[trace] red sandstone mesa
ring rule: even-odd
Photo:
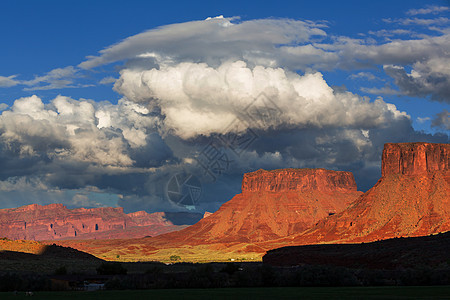
[[[259,170],[255,172],[245,174],[242,183],[242,192],[229,201],[222,205],[218,211],[186,229],[151,239],[152,245],[171,246],[189,244],[204,244],[238,242],[245,243],[272,240],[302,231],[317,223],[320,219],[343,210],[362,193],[357,191],[356,184],[352,173],[319,169],[281,169],[271,171]]]
[[[375,186],[357,200],[347,209],[337,214],[320,221],[318,225],[300,234],[274,242],[269,242],[266,247],[279,247],[289,245],[297,245],[335,242],[339,243],[354,242],[367,242],[396,237],[409,237],[429,235],[450,230],[450,175],[449,162],[450,144],[414,143],[405,143],[403,144],[386,144],[382,156],[382,176]]]
[[[235,251],[262,253],[270,249],[286,246],[325,243],[367,242],[395,237],[423,236],[450,230],[450,195],[449,144],[414,143],[386,144],[383,153],[382,176],[375,186],[363,195],[357,191],[352,173],[331,171],[320,169],[286,169],[270,171],[261,170],[243,175],[242,192],[224,204],[218,211],[186,229],[146,239],[114,241],[97,241],[89,248],[89,244],[69,246],[83,250],[94,248],[124,250],[132,243],[141,245],[143,249],[140,255],[152,260],[152,255],[161,249],[170,248],[175,251],[179,248],[189,251],[201,251],[204,244],[214,251],[225,252]],[[200,248],[190,247],[201,244]],[[102,249],[95,253],[100,256]]]
[[[12,209],[0,209],[0,237],[6,237],[12,239],[47,240],[70,238],[80,238],[84,239],[101,238],[107,239],[109,238],[142,237],[148,235],[155,235],[181,229],[185,227],[176,226],[166,220],[164,213],[157,213],[149,214],[143,211],[127,214],[123,213],[123,208],[114,208],[110,207],[86,209],[85,208],[73,209],[68,209],[61,204],[52,204],[45,206],[34,204]]]

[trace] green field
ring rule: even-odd
[[[320,288],[316,287],[288,288],[237,288],[215,289],[176,289],[154,290],[112,291],[80,292],[35,292],[32,299],[106,299],[110,300],[121,299],[232,299],[329,299],[450,299],[450,286],[429,286],[425,287],[364,287],[332,288],[328,287]],[[9,299],[30,299],[24,292],[20,292],[16,295],[4,292],[0,294],[0,299],[4,300]]]

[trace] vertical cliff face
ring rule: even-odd
[[[398,144],[385,144],[382,156],[382,177],[393,174],[416,175],[437,171],[448,170],[450,161],[450,144],[419,143],[402,143]]]
[[[353,175],[349,172],[342,172],[319,169],[280,169],[271,171],[261,170],[245,174],[242,183],[242,192],[226,203],[216,212],[201,220],[196,224],[181,231],[158,237],[151,243],[170,244],[192,244],[240,242],[246,243],[262,241],[284,237],[292,233],[300,232],[316,223],[323,218],[343,210],[362,193],[357,191]]]
[[[310,191],[329,192],[355,192],[357,188],[353,174],[351,172],[333,171],[322,169],[282,169],[272,171],[260,170],[250,173],[244,174],[242,185],[242,192],[280,192],[295,191],[306,192]]]
[[[183,228],[174,225],[165,218],[164,213],[149,214],[143,211],[127,214],[123,213],[123,208],[119,207],[115,208],[111,207],[94,208],[88,209],[84,208],[72,209],[67,208],[61,204],[52,204],[44,206],[34,204],[12,209],[0,209],[0,237],[6,237],[12,239],[45,240],[72,238],[82,238],[87,239],[96,238],[143,237],[149,235],[155,235]]]
[[[375,186],[358,199],[347,209],[337,214],[320,221],[317,225],[291,239],[296,244],[312,244],[326,242],[367,242],[396,237],[402,237],[423,236],[450,230],[450,177],[449,160],[450,144],[413,143],[403,144],[386,144],[382,156],[382,177]]]

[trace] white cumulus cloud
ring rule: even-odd
[[[11,108],[0,115],[0,138],[3,144],[24,156],[32,156],[45,154],[49,158],[93,163],[103,166],[127,167],[132,165],[134,161],[128,152],[128,148],[142,146],[146,144],[147,129],[151,129],[154,124],[154,120],[144,114],[147,110],[134,103],[128,103],[123,100],[116,106],[109,103],[97,103],[87,100],[75,100],[67,97],[59,96],[46,105],[36,95],[16,100]]]
[[[279,68],[273,68],[260,66],[250,67],[243,61],[226,62],[215,68],[203,63],[183,63],[172,65],[161,64],[160,69],[140,70],[126,69],[121,71],[121,75],[114,88],[131,101],[149,106],[156,106],[160,108],[165,129],[183,138],[190,138],[200,135],[209,135],[213,133],[220,133],[233,121],[238,118],[245,118],[244,111],[262,95],[274,104],[278,112],[266,123],[248,121],[248,128],[259,129],[301,127],[360,127],[369,128],[380,125],[403,115],[392,106],[387,105],[383,100],[370,101],[349,92],[336,93],[328,85],[319,72],[301,75]]]

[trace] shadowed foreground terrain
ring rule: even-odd
[[[177,263],[167,264],[155,262],[123,263],[103,261],[90,255],[70,248],[31,243],[33,247],[42,246],[36,254],[13,251],[0,251],[0,291],[83,290],[87,289],[86,282],[96,284],[101,288],[114,290],[153,289],[220,288],[269,287],[326,287],[353,286],[357,287],[376,286],[405,286],[450,285],[450,260],[448,256],[449,251],[450,233],[426,237],[395,239],[358,245],[319,245],[299,247],[288,247],[271,251],[264,259],[265,263],[236,262],[200,264],[190,263]],[[23,245],[30,242],[2,240],[6,243]]]
[[[309,265],[326,265],[341,266],[351,268],[386,269],[413,268],[419,266],[437,267],[446,265],[450,267],[450,232],[425,237],[407,238],[398,238],[369,243],[355,244],[329,244],[317,245],[295,246],[285,247],[268,251],[263,258],[263,262],[268,264],[280,266]]]
[[[194,300],[203,299],[296,299],[365,299],[449,299],[450,291],[450,286],[439,286],[437,287],[369,287],[361,288],[357,287],[335,288],[251,288],[229,289],[193,289],[187,290],[183,289],[163,290],[118,291],[78,292],[39,292],[34,294],[33,299],[43,299],[47,300],[58,299],[106,299],[110,300],[130,298],[141,299],[190,299]],[[17,295],[10,293],[0,293],[0,298],[5,300],[12,299],[28,299],[23,292]]]

